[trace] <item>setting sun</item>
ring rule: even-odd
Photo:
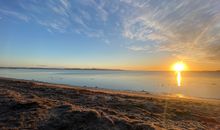
[[[177,75],[176,79],[177,81],[177,86],[181,86],[181,79],[182,81],[181,75],[181,71],[186,70],[186,65],[182,62],[177,62],[172,66],[172,70],[176,71]]]
[[[173,65],[173,70],[178,71],[178,72],[181,71],[185,70],[185,64],[182,62],[178,62]]]

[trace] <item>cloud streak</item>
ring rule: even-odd
[[[19,19],[23,21],[28,22],[29,21],[29,17],[20,13],[17,13],[17,12],[5,9],[0,9],[0,13],[6,16],[11,16]],[[1,18],[2,18],[2,17],[1,16]]]
[[[136,46],[133,45],[126,48],[130,49],[128,50],[137,51],[150,51],[151,48],[147,45],[143,46],[139,46],[135,45]]]
[[[24,1],[20,0],[22,1],[15,1],[16,4],[19,5],[18,8],[14,9],[8,5],[5,6],[10,10],[0,10],[0,14],[1,13],[8,16],[16,17],[21,20],[23,20],[27,22],[31,20],[31,21],[43,26],[44,27],[50,32],[62,32],[60,33],[69,32],[76,32],[85,35],[89,37],[100,37],[102,34],[103,30],[102,28],[107,20],[108,20],[108,13],[105,8],[107,5],[106,6],[106,1],[98,1],[92,0],[78,1],[60,0],[56,1],[52,0],[43,1],[45,0],[34,1],[36,0],[28,1]],[[94,24],[99,24],[99,26],[98,26]],[[20,13],[15,13],[18,12]]]
[[[220,39],[219,40],[220,29],[219,25],[220,19],[220,1],[214,0],[206,1],[208,0],[189,1],[191,0],[179,1],[157,1],[149,0],[144,6],[138,7],[133,8],[133,13],[128,16],[124,17],[123,30],[123,36],[132,40],[141,41],[146,41],[146,44],[155,44],[153,49],[158,52],[161,51],[166,51],[171,52],[175,55],[182,59],[186,59],[186,57],[189,59],[203,59],[216,60],[220,61],[219,53],[220,43],[219,45]],[[137,50],[141,50],[145,48],[143,44],[143,48]]]
[[[48,1],[40,0],[39,1],[33,0],[29,1],[15,0],[16,5],[19,5],[19,8],[15,9],[7,5],[0,9],[1,19],[5,17],[11,17],[19,19],[26,22],[33,22],[46,28],[50,32],[58,32],[63,33],[68,32],[72,32],[94,38],[107,39],[114,39],[120,37],[120,38],[133,44],[128,44],[122,45],[127,49],[138,52],[139,51],[154,52],[158,53],[163,52],[169,52],[180,59],[195,60],[207,59],[206,60],[220,62],[220,1],[218,0],[168,0],[110,0],[112,1],[104,0],[82,0],[78,1],[62,0],[46,0]],[[106,40],[102,41],[107,44],[111,44]]]

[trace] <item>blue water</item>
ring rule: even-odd
[[[146,71],[148,72],[140,71],[112,71],[90,70],[67,70],[33,69],[0,69],[0,77],[5,77],[21,79],[34,80],[48,82],[53,83],[73,85],[82,86],[96,87],[103,88],[121,90],[131,90],[140,91],[144,90],[153,93],[158,93],[181,94],[187,96],[199,97],[208,98],[215,98],[220,99],[220,72],[181,72],[182,78],[181,86],[177,86],[176,73],[172,72],[168,72]]]

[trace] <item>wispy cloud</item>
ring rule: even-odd
[[[60,0],[60,1],[65,8],[69,8],[70,6],[69,0]]]
[[[140,6],[132,8],[133,12],[124,18],[123,27],[123,36],[132,40],[141,41],[146,41],[146,44],[155,44],[154,48],[151,49],[157,49],[154,51],[168,51],[179,57],[184,58],[201,59],[220,60],[220,43],[219,45],[220,39],[219,37],[220,33],[220,28],[219,24],[220,20],[220,1],[214,0],[206,1],[208,0],[189,1],[191,0],[179,1],[158,1],[150,0],[142,4],[145,6]],[[132,50],[142,50],[144,49],[136,48]],[[131,0],[128,4],[133,2]]]
[[[151,49],[152,48],[147,45],[141,46],[135,45],[130,46],[126,47],[130,50],[135,51],[150,51]]]
[[[182,59],[204,59],[212,61],[216,60],[220,61],[220,0],[148,0],[113,0],[109,1],[105,0],[82,0],[78,1],[64,0],[46,0],[48,1],[40,0],[25,1],[17,1],[20,10],[15,10],[14,8],[5,6],[6,8],[0,9],[1,17],[10,16],[17,18],[26,22],[32,21],[46,28],[50,32],[62,32],[62,33],[71,31],[89,37],[104,39],[112,39],[120,37],[119,39],[125,39],[125,41],[132,41],[132,44],[124,44],[125,48],[135,51],[168,52]],[[104,43],[109,44],[109,42],[104,40]]]
[[[53,21],[42,21],[38,20],[37,22],[41,25],[47,27],[47,28],[49,32],[54,32],[50,29],[57,30],[58,30],[58,31],[63,33],[66,32],[66,28],[68,27],[68,21],[64,21],[66,20],[62,21],[63,20],[56,21],[57,20]]]
[[[108,7],[108,5],[107,1],[103,0],[99,1],[93,0],[81,0],[82,5],[88,6],[89,7],[96,11],[96,13],[98,17],[99,18],[103,21],[106,21],[108,18],[109,13],[108,12],[105,8],[107,5]]]
[[[0,9],[0,13],[7,16],[11,16],[17,18],[26,22],[30,21],[29,20],[29,17],[23,14],[15,12],[16,11],[13,11],[5,9]]]
[[[47,0],[49,1],[41,1],[45,4],[41,5],[39,1],[19,2],[20,7],[25,10],[26,14],[34,21],[43,26],[50,32],[67,32],[72,30],[77,33],[85,35],[89,37],[101,37],[103,34],[103,29],[100,27],[104,26],[104,22],[108,19],[108,12],[104,9],[106,5],[106,2],[104,1],[87,0],[77,1],[61,0],[57,1],[51,0]],[[95,24],[99,24],[102,25],[98,28]],[[87,11],[90,10],[92,11]]]
[[[47,3],[48,7],[49,7],[56,13],[62,15],[68,16],[70,13],[70,9],[71,5],[68,0],[59,0],[59,2],[55,1],[51,1]]]

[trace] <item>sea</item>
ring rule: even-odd
[[[72,86],[76,86],[91,87],[108,89],[115,90],[139,91],[157,94],[182,95],[180,96],[205,98],[220,99],[220,71],[197,71],[189,72],[191,71],[181,72],[181,79],[177,76],[177,72],[167,71],[132,71],[110,70],[76,70],[54,69],[12,69],[0,68],[0,77],[3,77],[21,79],[39,81],[59,84],[63,84]]]

